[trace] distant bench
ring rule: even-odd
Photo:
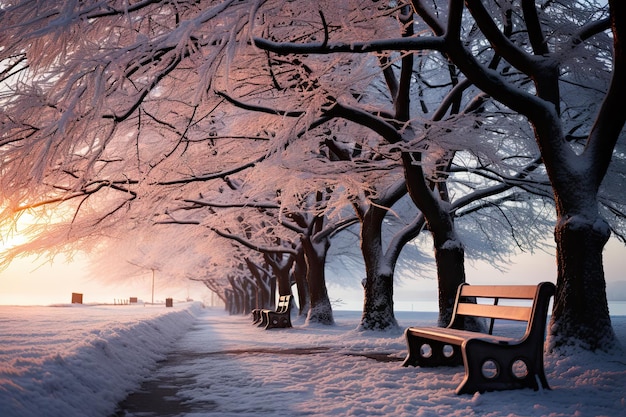
[[[292,327],[290,313],[292,295],[284,295],[279,297],[276,310],[264,309],[256,309],[252,310],[253,324],[255,324],[259,327],[264,327],[265,329],[276,328],[285,328]]]
[[[409,327],[404,331],[409,352],[402,366],[411,366],[431,367],[445,365],[451,366],[465,364],[465,378],[456,389],[457,394],[509,389],[528,388],[539,389],[539,383],[543,389],[549,389],[543,366],[543,353],[547,314],[550,298],[555,293],[555,285],[549,282],[544,282],[537,285],[509,286],[489,285],[485,286],[462,284],[457,291],[451,322],[446,328],[434,327]],[[493,326],[496,319],[526,322],[525,334],[519,339],[493,335]],[[489,333],[482,333],[457,329],[465,317],[490,318]],[[518,300],[532,300],[531,306],[497,305],[501,299]],[[493,304],[477,304],[478,299],[492,298]]]

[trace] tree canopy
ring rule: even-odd
[[[156,260],[162,251],[168,251],[186,278],[200,280],[224,298],[235,286],[244,304],[271,303],[271,276],[279,277],[278,291],[287,292],[297,281],[301,304],[311,303],[308,315],[331,324],[330,301],[325,293],[324,266],[331,241],[358,221],[366,271],[363,325],[370,329],[393,325],[393,274],[402,247],[424,229],[431,233],[438,262],[441,324],[455,287],[464,280],[464,252],[493,257],[513,247],[532,249],[545,226],[555,219],[558,268],[553,347],[575,342],[592,349],[615,344],[606,307],[601,251],[611,231],[624,241],[624,197],[619,188],[624,175],[623,111],[616,102],[623,92],[623,6],[616,0],[606,6],[590,1],[484,3],[480,1],[366,1],[326,2],[206,0],[198,1],[66,1],[20,0],[0,6],[0,207],[0,224],[7,231],[20,213],[30,211],[44,219],[30,242],[2,254],[4,264],[21,253],[94,248],[105,253],[129,238],[142,242],[142,256]],[[485,245],[466,245],[458,236],[480,234]],[[420,211],[396,205],[406,191]],[[389,220],[408,214],[401,228],[391,229]],[[590,326],[601,318],[603,331],[593,336]],[[587,319],[581,315],[591,304],[600,306]]]

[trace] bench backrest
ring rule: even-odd
[[[477,285],[461,284],[458,289],[450,327],[457,323],[460,316],[466,316],[479,317],[491,319],[489,330],[489,334],[492,334],[494,319],[500,319],[527,322],[526,337],[531,332],[539,332],[543,335],[545,331],[545,325],[550,298],[555,293],[555,285],[549,282],[543,282],[537,285]],[[527,306],[507,305],[499,305],[500,300],[532,300],[532,304]],[[493,304],[476,303],[482,299],[493,299]]]
[[[283,313],[289,310],[292,295],[282,295],[284,296],[280,296],[278,301],[276,310],[274,310],[278,313]]]

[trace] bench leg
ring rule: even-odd
[[[260,316],[260,320],[255,323],[257,326],[258,327],[264,327],[267,325],[268,321],[268,314],[272,311],[268,310],[262,310]]]
[[[463,362],[460,346],[445,343],[424,338],[413,334],[409,328],[405,330],[405,337],[407,344],[408,353],[402,365],[403,367],[414,366],[428,367],[441,366],[460,366]]]
[[[465,370],[465,378],[457,388],[455,392],[459,394],[472,394],[478,392],[527,388],[538,390],[540,386],[544,389],[550,389],[544,372],[542,351],[538,354],[532,352],[533,348],[524,344],[512,346],[508,345],[501,346],[475,339],[465,342],[462,348]]]
[[[261,313],[262,309],[254,309],[251,311],[253,322],[253,324],[257,323],[261,318]]]

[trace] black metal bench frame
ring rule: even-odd
[[[252,310],[253,320],[253,324],[255,324],[259,327],[264,327],[265,329],[276,328],[285,328],[292,327],[291,320],[291,303],[292,295],[284,295],[280,296],[275,310],[265,309],[256,309]]]
[[[536,286],[532,285],[512,286],[461,284],[458,289],[450,325],[446,328],[436,327],[409,327],[404,331],[409,353],[403,363],[405,367],[410,365],[424,367],[465,365],[465,377],[455,391],[458,394],[522,388],[550,389],[544,372],[543,355],[547,315],[550,299],[555,293],[555,285],[549,282],[542,282]],[[492,335],[495,319],[519,321],[527,323],[524,335],[519,339]],[[490,319],[489,334],[457,329],[465,317],[476,317]],[[520,300],[532,300],[532,306],[502,305],[498,304],[501,299]],[[480,304],[476,302],[481,299],[493,299],[493,304]]]

